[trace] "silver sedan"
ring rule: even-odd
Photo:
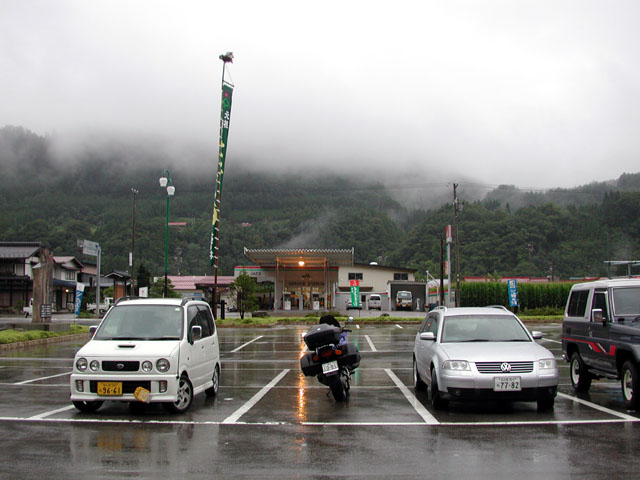
[[[451,308],[439,307],[428,313],[416,336],[413,355],[414,386],[417,390],[430,388],[432,405],[436,409],[447,408],[449,401],[480,400],[515,401],[537,401],[538,410],[553,409],[559,377],[556,360],[551,352],[534,341],[543,337],[541,332],[529,333],[518,317],[503,307],[463,308]]]

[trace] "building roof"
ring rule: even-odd
[[[265,267],[272,267],[279,266],[286,267],[299,265],[298,262],[303,261],[305,266],[310,267],[318,267],[349,266],[353,266],[354,249],[250,249],[244,247],[244,254],[248,259],[258,265]]]
[[[82,270],[83,266],[83,263],[79,261],[76,257],[70,256],[54,256],[53,258],[55,263],[60,265],[64,268],[68,270]]]
[[[38,255],[45,246],[39,242],[0,242],[0,258],[7,259],[23,259]]]
[[[167,278],[170,280],[174,290],[196,290],[200,288],[213,287],[215,282],[215,276],[168,276]],[[227,286],[234,282],[234,276],[218,276],[218,286]]]

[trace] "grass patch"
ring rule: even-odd
[[[0,344],[4,344],[15,343],[61,336],[79,334],[84,333],[88,333],[90,327],[82,325],[72,324],[69,331],[65,332],[52,332],[40,330],[30,330],[24,331],[11,329],[0,331]]]

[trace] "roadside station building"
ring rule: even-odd
[[[258,284],[262,308],[278,311],[346,310],[350,299],[350,285],[352,280],[358,280],[360,292],[360,302],[363,309],[368,309],[369,297],[373,294],[381,295],[382,303],[382,311],[395,309],[394,302],[390,301],[398,290],[411,290],[423,311],[426,298],[426,283],[415,281],[415,269],[411,269],[371,264],[354,264],[354,249],[250,249],[244,248],[245,257],[254,265],[234,267],[234,278],[244,272],[255,279]]]

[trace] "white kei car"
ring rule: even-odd
[[[123,298],[116,302],[103,319],[98,328],[92,327],[92,338],[76,353],[70,382],[71,400],[76,408],[83,412],[94,412],[106,401],[133,402],[161,402],[167,410],[178,413],[186,412],[192,404],[194,395],[204,391],[208,396],[215,396],[218,391],[221,367],[217,331],[210,307],[206,302],[184,299],[131,299]]]
[[[461,308],[439,307],[429,312],[416,335],[413,356],[414,387],[418,390],[430,387],[432,406],[436,409],[447,408],[449,401],[481,400],[512,401],[536,401],[538,410],[552,409],[556,395],[559,377],[556,359],[549,350],[535,342],[543,336],[540,332],[529,333],[518,317],[503,307]]]

